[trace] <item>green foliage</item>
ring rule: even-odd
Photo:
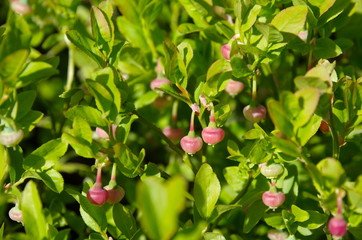
[[[258,0],[213,1],[209,0],[116,0],[110,1],[94,0],[22,1],[4,1],[0,12],[0,239],[37,239],[41,240],[92,239],[155,239],[159,240],[224,239],[265,239],[269,235],[279,233],[290,239],[332,239],[326,227],[331,216],[340,214],[348,223],[347,239],[362,239],[362,190],[361,159],[362,99],[361,38],[360,27],[362,10],[360,2],[353,0],[280,0],[276,1]],[[185,137],[190,128],[191,107],[195,113],[194,124],[190,134],[201,136],[202,129],[209,125],[224,129],[225,139],[214,146],[203,145],[200,151],[191,156],[184,153],[178,141],[170,138],[164,128],[181,129]],[[123,187],[126,196],[119,203],[106,203],[101,206],[92,205],[87,198],[88,189],[98,186]],[[249,123],[242,114],[246,105],[253,107],[263,104],[267,109],[266,117],[258,123]],[[271,210],[264,203],[262,197],[265,191],[283,192],[286,201],[278,208]],[[277,164],[284,169],[276,178],[268,179],[260,172],[263,164]],[[232,98],[227,92],[229,79],[243,83],[243,90]],[[15,205],[21,210],[23,220],[19,223],[12,221],[6,212]],[[167,78],[171,83],[151,89],[151,81],[157,78]],[[94,169],[102,170],[102,176],[96,177]],[[221,51],[222,46],[230,49],[230,53]],[[321,123],[327,127],[320,132]]]

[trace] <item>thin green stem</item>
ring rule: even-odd
[[[146,38],[145,39],[147,43],[149,48],[150,48],[153,58],[154,59],[156,60],[158,58],[158,54],[154,43],[152,39],[152,37],[149,28],[148,23],[145,22],[143,18],[141,18],[141,20],[143,32]]]
[[[252,101],[255,102],[257,98],[257,86],[258,74],[259,74],[257,70],[256,70],[260,62],[259,56],[258,58],[257,56],[253,63],[251,67],[251,70],[255,72],[254,73],[252,79]]]
[[[110,181],[111,180],[112,181],[116,181],[116,172],[117,164],[115,163],[113,163],[111,177]]]
[[[70,45],[69,44],[68,59],[67,77],[67,80],[65,88],[66,92],[67,91],[71,89],[73,81],[74,81],[74,67],[75,69],[74,60],[74,56],[73,47]]]
[[[192,160],[191,160],[189,155],[185,153],[183,159],[183,160],[186,164],[187,165],[190,167],[195,175],[197,174],[198,168],[193,164]]]
[[[338,134],[335,127],[334,123],[333,114],[333,108],[332,104],[334,103],[331,103],[330,106],[329,115],[330,113],[330,126],[332,138],[333,146],[333,157],[338,160],[339,158],[340,150],[339,143]]]
[[[257,97],[257,78],[255,73],[252,78],[252,100],[255,101],[256,101]]]

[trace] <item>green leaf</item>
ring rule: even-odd
[[[66,32],[66,35],[70,42],[71,42],[78,48],[92,59],[100,66],[103,66],[103,59],[97,54],[95,53],[97,52],[94,46],[96,44],[95,43],[92,39],[87,36],[83,35],[79,32],[75,30],[71,30]]]
[[[199,224],[194,224],[192,227],[188,228],[183,228],[183,229],[178,231],[176,235],[173,239],[174,240],[197,240],[202,239],[202,233],[206,226],[206,223],[202,222],[197,223]]]
[[[297,230],[301,235],[306,236],[311,236],[313,234],[311,230],[307,228],[302,227],[298,225]]]
[[[6,28],[5,33],[1,35],[0,54],[0,63],[7,56],[20,49],[29,49],[31,40],[32,34],[30,27],[25,17],[19,14],[10,14],[7,20],[7,24],[2,25]]]
[[[195,204],[199,213],[202,217],[206,219],[210,217],[214,209],[219,197],[221,190],[220,183],[216,175],[210,165],[205,162],[200,168],[195,177],[194,192]]]
[[[224,176],[228,184],[232,187],[234,191],[238,192],[242,190],[245,186],[249,178],[248,172],[244,171],[240,171],[239,167],[235,166],[231,166],[233,167],[227,167],[223,170],[224,174]]]
[[[337,160],[333,158],[326,158],[322,160],[317,164],[317,168],[323,177],[323,181],[324,181],[326,186],[332,189],[335,188],[339,187],[345,182],[346,178],[346,174],[341,163]]]
[[[133,237],[137,230],[137,227],[136,222],[132,214],[129,209],[121,204],[114,204],[113,209],[112,208],[114,221],[116,225],[127,238],[130,239]]]
[[[207,72],[206,81],[210,80],[211,79],[215,76],[221,73],[231,71],[232,69],[229,61],[227,61],[224,59],[218,59],[209,67]]]
[[[185,62],[183,60],[183,56],[187,62],[187,58],[191,59],[193,54],[191,50],[188,50],[181,55],[179,52],[178,48],[170,41],[165,41],[163,45],[164,46],[165,56],[166,61],[165,62],[165,73],[167,78],[172,82],[176,84],[181,86],[186,89],[187,85],[187,74]],[[181,49],[183,49],[182,47],[181,45]]]
[[[4,58],[0,63],[0,80],[1,78],[4,83],[14,80],[18,75],[23,67],[24,64],[29,55],[29,50],[25,49],[21,49],[12,53]]]
[[[147,43],[146,38],[144,35],[139,23],[133,23],[131,22],[123,16],[121,16],[117,18],[117,25],[119,30],[124,36],[127,40],[129,42],[135,47],[142,49],[142,51],[150,51],[150,49]]]
[[[262,7],[261,6],[256,4],[256,5],[253,6],[244,17],[244,21],[242,23],[240,28],[241,32],[244,32],[248,30],[253,26],[256,21],[257,17],[260,12]]]
[[[264,217],[264,221],[270,226],[277,229],[281,229],[285,228],[285,226],[283,218],[281,214],[282,213],[265,213]]]
[[[43,210],[41,201],[38,190],[36,185],[33,181],[29,181],[26,185],[22,194],[21,208],[23,215],[23,222],[26,233],[33,239],[47,239],[47,223],[43,214],[42,211]]]
[[[336,57],[342,54],[342,51],[340,47],[332,40],[328,38],[320,38],[316,40],[316,43],[314,48],[313,51],[314,56],[318,59],[327,59]]]
[[[116,110],[114,105],[113,104],[113,98],[111,93],[107,87],[98,82],[91,80],[87,80],[86,82],[89,90],[91,93],[95,98],[97,107],[105,114],[108,116],[113,116],[117,115],[117,110]]]
[[[53,191],[59,193],[63,191],[64,185],[64,180],[61,174],[57,171],[51,168],[37,173],[44,183]]]
[[[253,142],[250,146],[248,157],[249,158],[251,163],[256,164],[260,164],[268,161],[271,159],[272,155],[270,151],[270,142],[264,139],[260,139],[260,140],[253,141]]]
[[[113,69],[109,67],[107,67],[100,70],[99,70],[93,75],[93,79],[101,84],[105,87],[106,87],[112,96],[113,102],[113,109],[115,106],[114,112],[118,113],[120,111],[121,107],[122,98],[121,94],[122,90],[128,91],[125,89],[120,90],[117,86],[120,86],[121,89],[124,85],[122,85],[118,76],[118,73]]]
[[[8,173],[9,161],[9,156],[7,151],[5,147],[6,146],[4,146],[0,144],[0,160],[1,158],[0,165],[0,184],[2,184],[6,177]]]
[[[136,2],[132,1],[124,0],[115,0],[114,2],[122,14],[128,21],[134,23],[132,24],[136,24],[140,22],[139,15],[140,17],[140,13],[137,11],[139,10],[137,5]]]
[[[293,142],[290,140],[285,139],[273,136],[273,137],[270,138],[271,141],[274,146],[283,153],[289,155],[293,157],[300,157],[301,153],[301,149]]]
[[[104,206],[99,207],[99,206],[92,205],[86,197],[80,194],[79,193],[80,213],[82,218],[85,224],[93,230],[97,232],[101,232],[105,230],[107,225],[107,223],[105,211]]]
[[[325,214],[322,214],[316,211],[308,210],[309,218],[307,221],[300,223],[299,224],[300,226],[311,230],[319,228],[327,222],[328,218]]]
[[[304,126],[310,119],[313,115],[317,107],[319,100],[320,93],[319,93],[318,89],[312,88],[305,88],[298,91],[294,94],[298,101],[300,109],[301,109],[298,114],[296,118],[293,122],[294,127],[297,128]]]
[[[294,81],[297,88],[297,89],[301,89],[310,87],[312,88],[316,88],[322,93],[327,91],[330,87],[328,82],[321,79],[322,78],[316,77],[303,76],[299,76],[294,79]]]
[[[306,167],[310,175],[313,182],[313,184],[317,191],[321,194],[323,193],[324,186],[323,177],[318,169],[313,163],[307,162],[306,165]]]
[[[259,128],[253,128],[246,132],[243,136],[243,138],[249,140],[260,139],[266,137],[265,131],[264,133],[263,130]]]
[[[106,127],[108,126],[107,122],[103,119],[102,113],[96,109],[92,107],[83,105],[77,105],[72,108],[68,109],[65,113],[65,116],[71,120],[75,120],[73,119],[78,116],[82,118],[88,122],[91,126],[96,127]]]
[[[119,143],[113,146],[115,153],[114,157],[117,164],[118,169],[125,175],[128,177],[133,178],[140,174],[141,170],[140,171],[140,166],[143,160],[144,154],[144,149],[141,150],[139,157],[136,156],[125,144]]]
[[[0,240],[3,240],[4,228],[4,222],[1,226],[0,231]]]
[[[100,9],[94,6],[92,6],[91,11],[91,19],[93,34],[93,35],[98,43],[99,39],[97,38],[101,38],[105,41],[108,42],[112,41],[113,36],[112,27],[108,18],[106,14]],[[98,30],[100,35],[99,37],[98,35]]]
[[[226,240],[226,239],[223,235],[222,233],[218,232],[205,232],[203,235],[203,239],[206,240]]]
[[[75,151],[77,155],[81,156],[85,158],[94,158],[95,156],[95,152],[97,152],[93,150],[93,146],[87,141],[81,137],[76,136],[72,136],[74,135],[70,130],[70,134],[65,132],[62,135],[62,139],[66,142],[70,144]]]
[[[16,119],[17,120],[21,119],[23,117],[30,111],[36,97],[36,92],[34,91],[26,91],[18,94],[17,97],[16,107],[14,107],[12,117]],[[15,114],[14,112],[15,109]]]
[[[40,80],[46,79],[58,73],[58,70],[54,68],[52,64],[45,62],[37,61],[35,62],[30,62],[21,73],[19,77],[19,81],[17,83],[16,87],[22,87]]]
[[[149,91],[147,92],[138,98],[135,102],[135,108],[138,109],[142,108],[153,103],[159,96],[159,94],[157,92],[153,91]]]
[[[59,158],[63,156],[67,150],[68,145],[60,139],[53,139],[44,144],[35,150],[29,155],[26,157],[23,163],[24,169],[46,169],[51,167],[56,164],[59,159]]]
[[[352,2],[348,1],[340,0],[335,0],[335,2],[324,14],[319,17],[317,27],[319,28],[324,26],[322,25],[324,25],[337,17],[346,9],[348,9],[348,5]]]
[[[292,137],[294,135],[293,130],[293,126],[289,119],[291,118],[285,113],[284,108],[279,102],[273,99],[272,99],[267,102],[267,104],[268,112],[276,128],[288,137]]]
[[[196,32],[198,32],[202,31],[203,28],[199,27],[194,24],[190,23],[183,23],[178,26],[178,31],[183,34],[188,34]]]
[[[317,8],[318,8],[318,16],[320,16],[326,12],[326,11],[332,7],[336,0],[326,0],[322,1],[318,0],[309,0],[308,3]]]
[[[20,119],[17,120],[18,124],[25,130],[27,130],[29,133],[35,127],[36,123],[38,123],[43,117],[43,113],[36,111],[31,110],[27,112],[27,114]]]
[[[308,11],[308,9],[306,6],[298,5],[299,6],[294,6],[286,8],[281,11],[275,16],[271,22],[271,26],[272,25],[277,28],[280,32],[284,32],[293,34],[297,35],[302,29],[305,23]]]
[[[179,54],[186,68],[188,67],[190,63],[193,58],[194,55],[192,47],[190,44],[190,43],[183,41],[185,42],[181,42],[177,47]]]
[[[237,78],[244,78],[252,75],[253,73],[249,68],[247,64],[246,64],[242,58],[237,57],[233,57],[231,60],[232,74]]]
[[[79,137],[85,140],[89,143],[92,143],[93,132],[90,127],[87,121],[80,117],[81,116],[76,116],[73,120],[73,125],[72,134],[73,132],[74,136]]]
[[[142,14],[143,19],[144,19],[147,24],[152,24],[162,12],[164,1],[150,1],[144,8]]]
[[[55,240],[68,240],[69,238],[69,234],[71,230],[72,229],[66,229],[59,231],[56,235],[54,239]]]
[[[120,121],[116,130],[116,138],[117,142],[126,143],[127,139],[130,132],[132,123],[139,118],[137,117],[139,116],[135,115],[127,116],[129,115],[122,117],[121,121]]]
[[[296,226],[294,216],[290,211],[286,210],[282,210],[282,214],[283,220],[288,231],[291,235],[294,235],[297,230],[297,224]]]
[[[249,233],[252,229],[259,221],[263,216],[265,212],[268,207],[259,199],[251,204],[249,207],[244,221],[243,230],[244,233]]]
[[[150,177],[151,178],[146,178],[144,182],[140,182],[137,186],[137,192],[136,199],[138,207],[141,213],[141,226],[150,239],[161,240],[170,239],[177,230],[178,228],[178,214],[183,210],[185,201],[184,192],[186,189],[186,185],[185,180],[181,177],[173,177],[163,183],[158,178]]]
[[[320,125],[322,119],[319,116],[315,115],[305,124],[305,125],[297,129],[297,132],[296,137],[301,146],[304,146],[309,140],[312,136],[314,136],[319,129]]]
[[[206,10],[203,5],[201,5],[198,1],[186,0],[180,0],[180,2],[188,14],[193,20],[198,27],[205,28],[209,26],[209,25],[205,19],[205,18],[208,14],[207,8]]]
[[[276,28],[271,25],[258,23],[256,24],[255,25],[256,29],[260,32],[268,43],[271,42],[279,42],[283,41],[283,36]]]
[[[306,211],[300,208],[295,205],[292,205],[291,209],[293,214],[295,218],[295,221],[299,222],[303,222],[307,221],[310,217],[309,213]]]

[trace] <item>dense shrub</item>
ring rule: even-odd
[[[157,240],[228,239],[362,239],[362,156],[361,152],[362,102],[362,3],[356,0],[130,0],[3,0],[0,6],[0,239],[34,240],[93,239],[153,239]]]

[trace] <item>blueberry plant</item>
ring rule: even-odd
[[[3,0],[0,4],[0,240],[133,239],[174,240],[313,239],[362,239],[362,59],[362,2],[358,0],[56,0]]]

